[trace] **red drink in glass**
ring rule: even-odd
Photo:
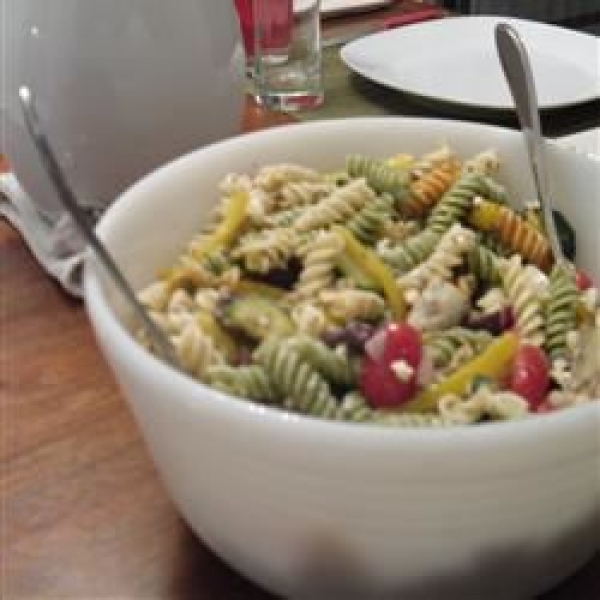
[[[246,54],[249,61],[253,58],[255,51],[255,27],[261,27],[261,40],[262,48],[275,56],[279,54],[287,55],[291,39],[293,13],[292,6],[292,0],[234,0],[240,22],[241,30]]]

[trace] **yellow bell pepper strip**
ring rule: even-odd
[[[426,412],[435,410],[438,400],[448,394],[456,394],[460,395],[466,393],[473,379],[477,377],[487,377],[496,381],[502,378],[508,371],[519,346],[519,338],[515,332],[507,332],[495,340],[479,355],[464,365],[440,383],[427,389],[403,405],[400,410],[404,412]]]
[[[284,298],[286,294],[286,290],[267,284],[246,279],[240,279],[234,286],[235,291],[244,294],[256,294],[273,301],[278,301]]]
[[[248,193],[243,190],[238,190],[233,193],[228,202],[226,215],[215,231],[193,248],[192,254],[196,259],[200,259],[205,255],[227,246],[234,240],[239,233],[246,219],[250,197]]]
[[[369,278],[373,281],[375,285],[381,287],[395,319],[400,320],[404,319],[406,315],[407,309],[403,291],[397,283],[391,270],[381,261],[377,255],[358,241],[350,231],[343,227],[339,226],[334,226],[334,230],[340,234],[344,241],[348,258]]]
[[[218,349],[224,353],[228,361],[235,360],[237,353],[237,345],[233,338],[229,335],[217,321],[213,315],[206,311],[202,310],[196,314],[196,321],[198,325],[213,341]]]

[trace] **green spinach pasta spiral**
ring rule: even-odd
[[[300,335],[287,339],[286,344],[289,349],[297,354],[308,363],[332,384],[344,386],[350,386],[356,382],[357,370],[355,362],[349,358],[347,353],[341,345],[338,350],[331,349],[322,342],[307,335]]]
[[[336,413],[338,404],[325,378],[306,360],[302,358],[299,352],[293,350],[283,340],[275,338],[269,338],[255,352],[255,360],[264,367],[272,380],[279,398],[284,399],[289,409],[305,414],[327,418],[332,418]]]
[[[442,235],[430,230],[424,230],[409,238],[402,243],[394,246],[383,246],[378,248],[378,253],[384,261],[388,264],[399,274],[406,273],[428,258],[434,250]]]
[[[576,307],[578,299],[578,291],[575,283],[574,272],[569,266],[558,263],[552,269],[549,279],[548,299],[545,310],[546,334],[545,346],[551,357],[555,358],[566,353],[567,347],[567,337],[568,333],[575,330],[576,320]]]
[[[267,372],[262,366],[254,365],[235,367],[227,365],[218,365],[210,367],[207,371],[206,378],[208,383],[217,389],[235,395],[264,403],[273,403],[277,398],[273,384]]]
[[[464,221],[471,207],[475,197],[483,195],[488,188],[485,178],[478,174],[463,174],[458,180],[442,198],[432,211],[427,222],[427,227],[431,230],[437,233],[444,233],[452,224]]]
[[[489,285],[495,286],[500,284],[500,274],[498,268],[500,257],[495,252],[484,245],[479,244],[467,254],[467,262],[470,272],[474,274],[479,280]]]
[[[438,415],[428,414],[403,414],[383,411],[371,408],[364,397],[359,392],[351,392],[344,397],[339,407],[335,419],[358,423],[375,423],[381,425],[393,427],[428,428],[433,428],[446,427],[452,425],[450,421]]]
[[[372,244],[378,239],[385,224],[394,214],[394,202],[393,197],[388,194],[383,194],[373,202],[367,204],[346,223],[346,227],[361,241],[368,244]]]
[[[406,172],[389,166],[382,161],[358,154],[348,156],[346,163],[346,168],[349,174],[355,178],[365,178],[369,186],[379,193],[389,193],[397,200],[402,200],[409,194],[409,179]]]

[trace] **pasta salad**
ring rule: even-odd
[[[220,185],[221,197],[209,224],[192,239],[174,264],[138,294],[156,323],[170,337],[184,367],[193,377],[228,394],[294,412],[328,419],[396,426],[447,426],[523,418],[600,398],[600,314],[597,289],[588,275],[574,267],[576,236],[560,212],[555,214],[568,264],[555,262],[535,202],[518,211],[508,190],[498,182],[500,159],[492,149],[463,159],[445,145],[421,156],[404,154],[383,158],[351,154],[337,172],[323,172],[292,163],[265,165],[252,174],[229,174]],[[141,331],[137,338],[150,347]]]

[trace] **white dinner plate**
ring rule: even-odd
[[[323,17],[330,17],[352,12],[358,12],[370,10],[383,7],[392,3],[395,0],[321,0],[320,12]]]
[[[600,160],[600,128],[595,128],[593,129],[557,138],[558,142],[565,147],[572,149],[585,154],[592,155],[597,159]]]
[[[597,37],[554,26],[521,19],[481,16],[470,16],[441,19],[373,34],[349,43],[341,49],[341,57],[350,69],[369,79],[392,88],[424,97],[464,105],[503,110],[512,109],[513,103],[501,69],[495,46],[494,29],[497,23],[506,22],[514,26],[528,49],[537,89],[540,107],[544,109],[568,106],[600,97],[600,42]]]

